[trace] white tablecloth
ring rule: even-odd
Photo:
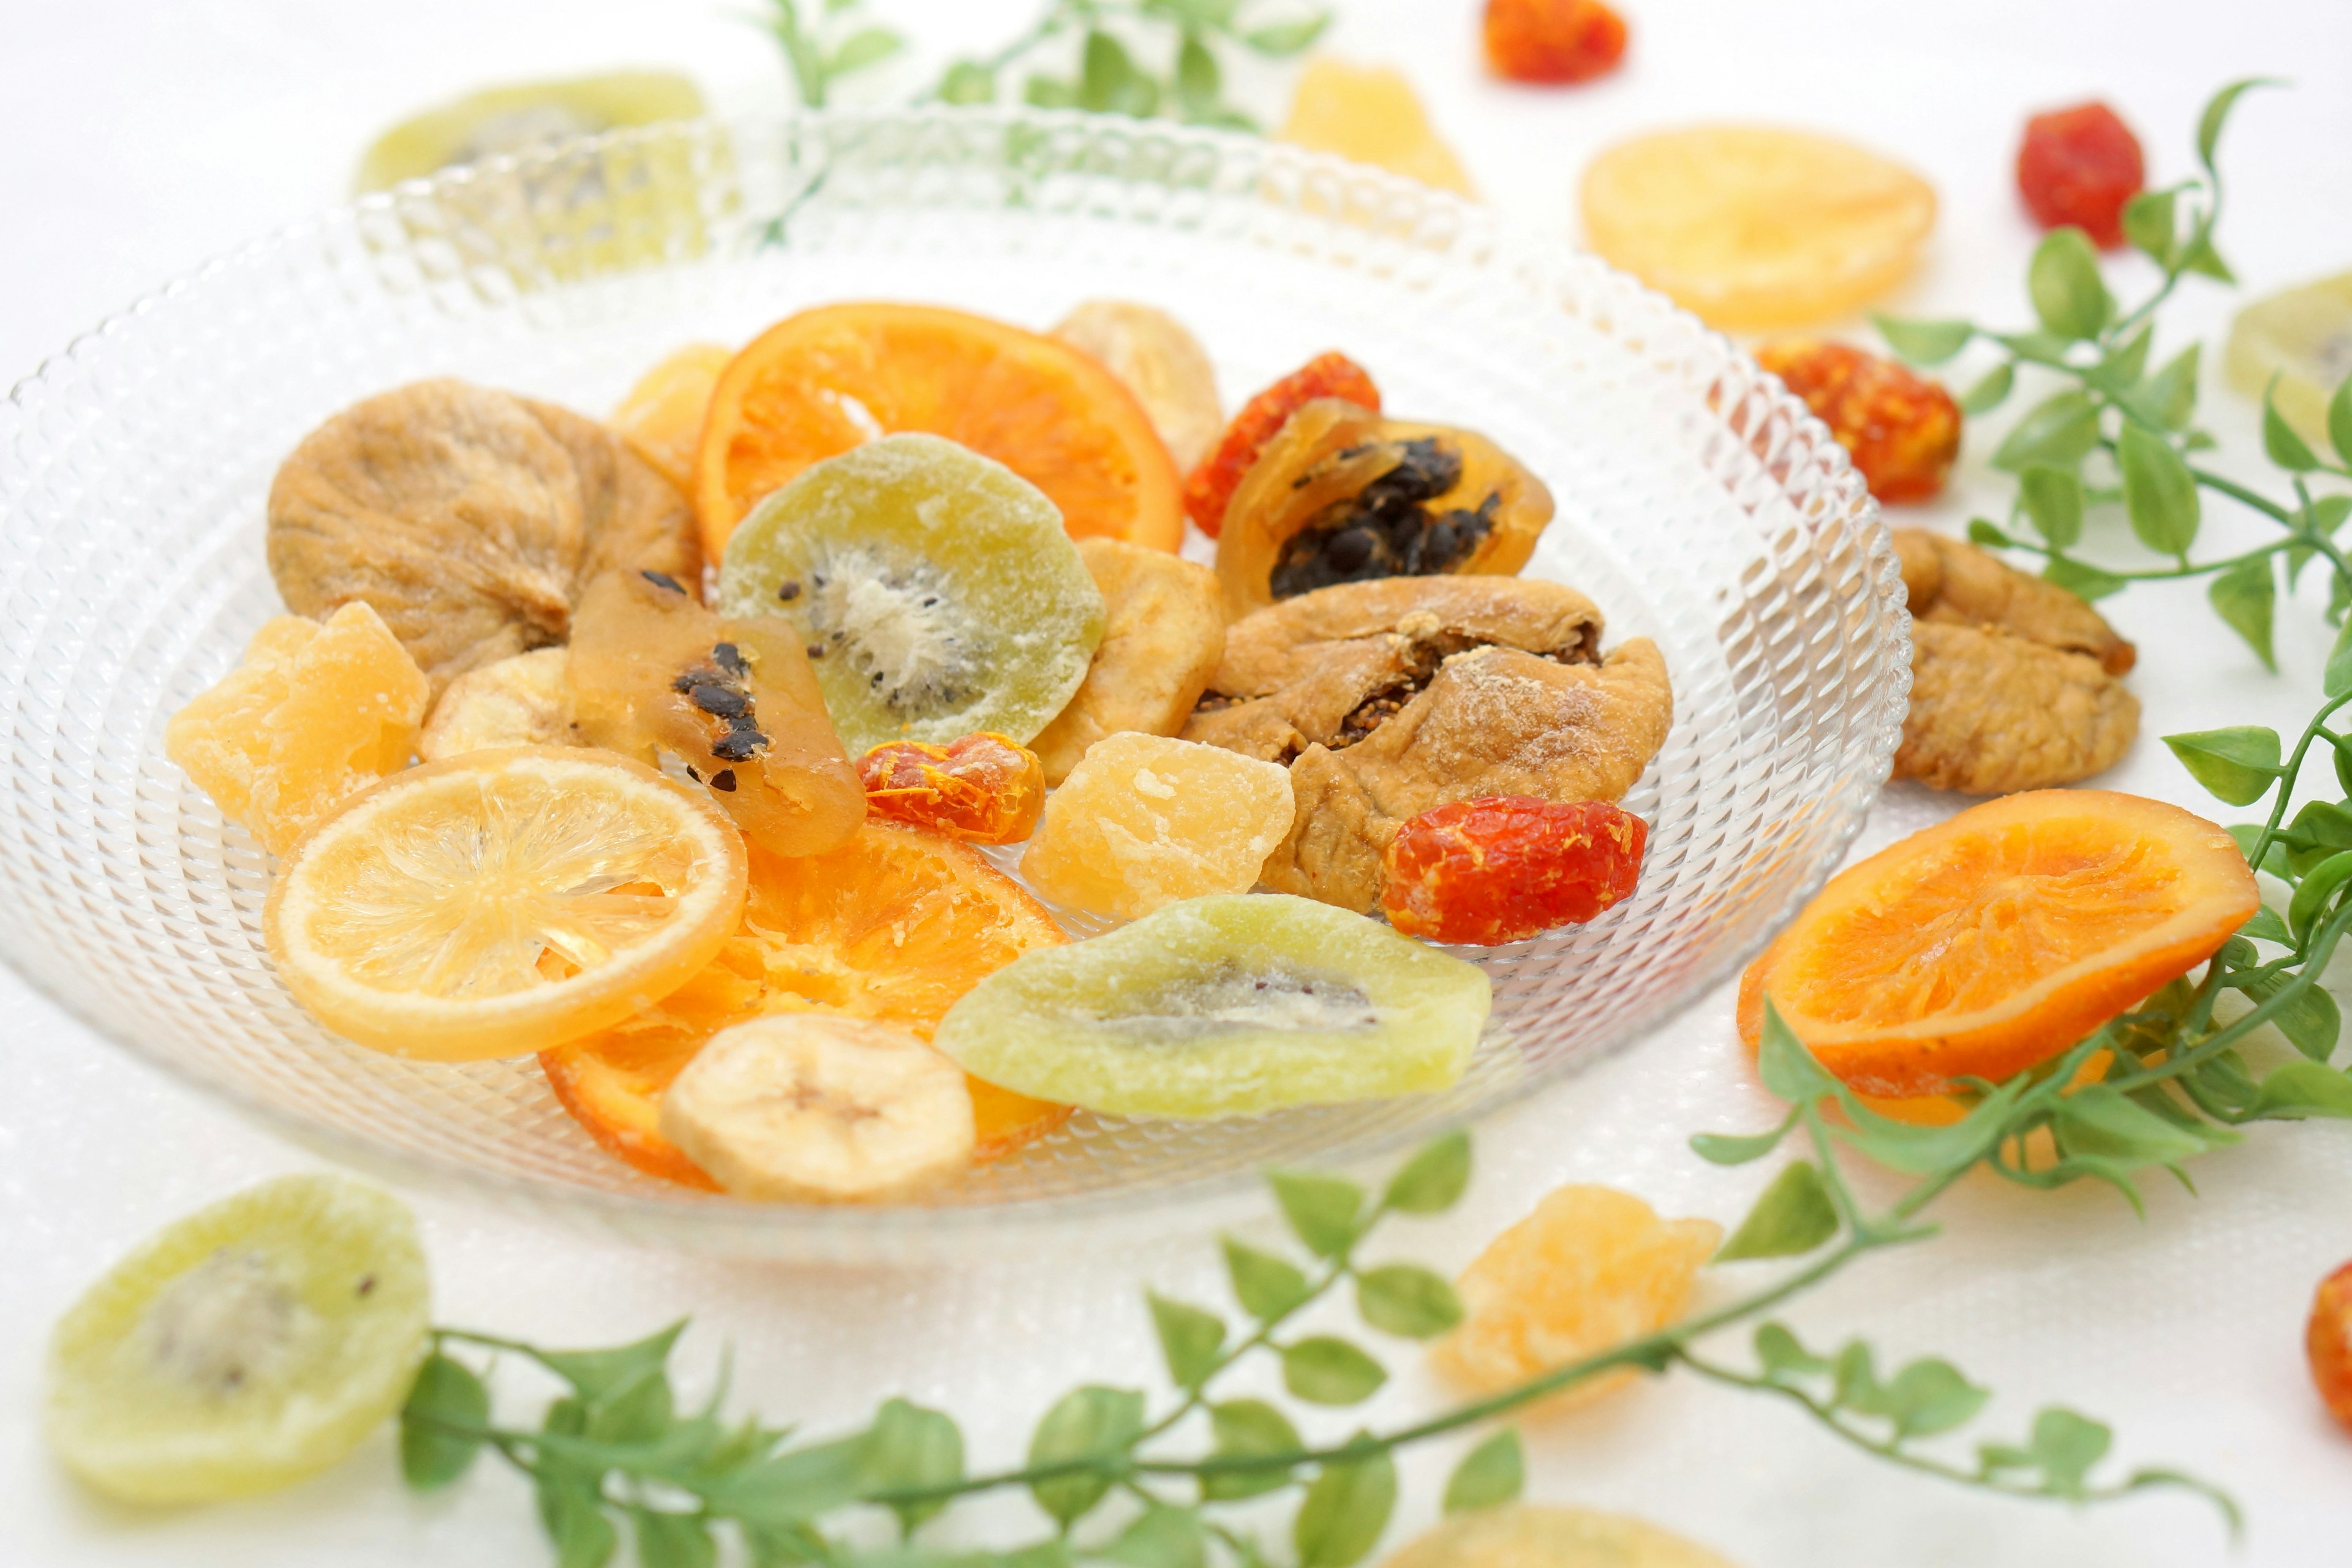
[[[1557,93],[1495,85],[1478,68],[1473,0],[1343,0],[1334,50],[1405,64],[1489,196],[1570,241],[1575,174],[1591,152],[1634,129],[1712,116],[1795,121],[1848,132],[1928,173],[1945,204],[1928,266],[1895,308],[2022,321],[2027,230],[2008,167],[2025,112],[2102,94],[2142,132],[2156,184],[2189,174],[2189,125],[2208,89],[2237,74],[2292,75],[2296,88],[2248,100],[2230,138],[2227,253],[2254,292],[2352,263],[2352,8],[2336,0],[1981,0],[1967,7],[1848,0],[1624,0],[1635,34],[1627,68],[1597,87]],[[206,258],[341,196],[359,150],[384,122],[473,83],[654,62],[693,71],[726,110],[782,106],[785,90],[774,47],[720,5],[635,0],[417,0],[380,7],[300,0],[7,0],[0,9],[0,377],[26,373],[76,332]],[[2179,1464],[2231,1488],[2249,1510],[2245,1563],[2315,1565],[2352,1556],[2352,1439],[2327,1425],[2303,1372],[2302,1323],[2315,1280],[2352,1253],[2352,1129],[2272,1126],[2196,1167],[2201,1197],[2152,1182],[2144,1223],[2097,1187],[2045,1195],[1974,1181],[1942,1205],[1947,1237],[1871,1263],[1803,1302],[1792,1317],[1816,1341],[1866,1331],[1889,1357],[1941,1352],[1997,1390],[1993,1435],[2020,1432],[2037,1404],[2062,1401],[2115,1423],[2126,1462]],[[13,1564],[533,1564],[548,1560],[523,1488],[491,1462],[450,1494],[416,1503],[394,1481],[389,1434],[316,1483],[239,1506],[152,1519],[110,1510],[69,1486],[39,1446],[35,1411],[47,1326],[88,1281],[152,1228],[259,1177],[315,1163],[99,1040],[0,970],[0,1559]],[[683,1364],[702,1377],[731,1339],[740,1394],[772,1416],[845,1424],[898,1392],[958,1413],[979,1457],[1013,1458],[1046,1400],[1080,1378],[1124,1382],[1155,1361],[1136,1285],[1221,1300],[1213,1248],[1193,1237],[1124,1258],[1077,1250],[952,1268],[805,1272],[633,1250],[462,1202],[420,1196],[441,1320],[559,1343],[608,1342],[694,1313]],[[2224,1560],[2223,1533],[2205,1504],[2169,1494],[2091,1512],[2000,1501],[1901,1474],[1846,1451],[1785,1408],[1679,1378],[1528,1429],[1531,1495],[1641,1512],[1751,1566],[2201,1564]],[[1398,1228],[1394,1247],[1451,1268],[1558,1182],[1598,1179],[1641,1192],[1667,1211],[1736,1219],[1761,1175],[1707,1168],[1684,1147],[1690,1131],[1762,1126],[1770,1110],[1734,1042],[1724,993],[1653,1038],[1479,1131],[1479,1179],[1459,1216]],[[2327,641],[2313,602],[2282,611],[2282,677],[2267,675],[2185,588],[2133,590],[2111,613],[2138,645],[2147,735],[2106,783],[2211,810],[2152,737],[2230,721],[2302,725]],[[1009,34],[1034,0],[881,0],[940,49]],[[2005,495],[1973,437],[1955,493],[1925,515],[1951,528]],[[1404,1349],[1372,1415],[1384,1423],[1433,1407],[1440,1394]],[[1908,787],[1889,793],[1862,842],[1867,850],[1952,807]],[[1395,1541],[1433,1516],[1446,1454],[1412,1461]],[[2242,403],[2209,384],[2210,419],[2247,468],[2254,426]],[[2167,321],[2214,340],[2232,301],[2200,284]]]

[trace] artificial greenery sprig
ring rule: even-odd
[[[843,78],[864,71],[901,52],[906,38],[893,28],[867,19],[866,0],[823,0],[804,16],[799,0],[768,0],[768,11],[755,21],[774,38],[783,53],[798,99],[804,108],[822,108],[827,103],[833,84]]]

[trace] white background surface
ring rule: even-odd
[[[2303,1373],[2302,1322],[2315,1279],[2352,1254],[2352,1129],[2271,1127],[2197,1167],[2201,1197],[2152,1184],[2144,1224],[2100,1190],[2045,1195],[1971,1182],[1943,1205],[1944,1239],[1865,1266],[1792,1314],[1817,1341],[1866,1331],[1889,1357],[1940,1352],[1999,1391],[1986,1435],[2013,1435],[2041,1402],[2063,1402],[2115,1423],[2123,1461],[2186,1467],[2235,1491],[2251,1531],[2235,1558],[2205,1505],[2166,1494],[2090,1513],[1980,1498],[1853,1457],[1785,1409],[1678,1380],[1528,1428],[1531,1496],[1641,1512],[1755,1568],[1885,1565],[2326,1564],[2352,1559],[2352,1441],[2326,1423]],[[1849,132],[1920,167],[1945,202],[1927,266],[1895,308],[2021,322],[2029,231],[2016,209],[2008,164],[2025,112],[2103,94],[2142,132],[2156,184],[2186,174],[2191,117],[2209,89],[2237,74],[2293,75],[2296,87],[2246,102],[2225,154],[2234,191],[2223,247],[2252,293],[2352,264],[2352,8],[2336,0],[1983,0],[1967,6],[1865,0],[1626,0],[1635,38],[1623,72],[1581,91],[1512,90],[1481,74],[1472,0],[1342,0],[1335,51],[1404,64],[1489,196],[1570,241],[1576,172],[1597,148],[1634,129],[1706,116],[1787,120]],[[373,7],[303,0],[0,0],[0,380],[14,380],[99,319],[213,254],[341,197],[362,147],[383,123],[477,83],[640,63],[687,68],[725,110],[781,106],[786,91],[773,48],[719,0],[414,0]],[[158,1519],[116,1513],[73,1489],[45,1457],[35,1419],[46,1330],[84,1284],[152,1228],[257,1178],[314,1163],[90,1037],[0,970],[0,1561],[11,1564],[535,1564],[548,1560],[521,1484],[489,1462],[452,1494],[418,1504],[396,1486],[388,1433],[322,1480],[256,1502]],[[1078,1249],[941,1269],[797,1271],[635,1251],[440,1197],[420,1197],[441,1320],[562,1344],[614,1341],[694,1313],[682,1364],[698,1378],[731,1339],[740,1393],[770,1416],[845,1425],[898,1392],[958,1414],[982,1462],[1015,1457],[1036,1411],[1076,1380],[1132,1381],[1154,1358],[1135,1284],[1222,1300],[1213,1248],[1197,1237],[1123,1258]],[[1392,1246],[1451,1268],[1559,1181],[1611,1181],[1674,1211],[1735,1220],[1763,1173],[1711,1170],[1685,1150],[1689,1131],[1763,1125],[1769,1110],[1731,1037],[1728,994],[1706,997],[1674,1027],[1480,1131],[1478,1183],[1457,1217],[1399,1227]],[[2144,739],[2106,783],[2209,809],[2152,737],[2229,721],[2301,727],[2326,639],[2312,603],[2282,610],[2282,677],[2269,677],[2186,590],[2136,589],[2110,611],[2139,646]],[[1032,0],[881,0],[939,47],[1002,37],[1027,18]],[[1952,528],[2007,493],[1980,466],[1990,435],[1972,432],[1957,493],[1927,516]],[[2158,350],[2205,334],[2210,366],[2232,300],[2197,285]],[[2258,472],[2246,409],[2208,376],[2208,418],[2232,450],[2221,466]],[[1440,1395],[1401,1346],[1375,1420],[1431,1409]],[[1944,813],[1953,803],[1904,788],[1874,815],[1864,849]],[[1395,1542],[1432,1516],[1447,1452],[1412,1463]]]

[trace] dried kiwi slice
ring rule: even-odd
[[[272,1489],[339,1461],[400,1405],[426,1349],[429,1300],[425,1265],[411,1211],[385,1192],[343,1176],[319,1173],[269,1181],[199,1212],[154,1236],[85,1293],[59,1321],[52,1342],[47,1424],[49,1443],[68,1469],[108,1495],[147,1505],[195,1502]]]
[[[426,110],[389,129],[369,148],[354,182],[362,195],[497,154],[520,153],[610,130],[698,118],[706,111],[702,94],[691,79],[667,71],[624,71],[568,79],[523,83],[486,89]]]
[[[987,731],[1026,745],[1061,710],[1084,678],[1105,626],[1104,601],[1050,499],[1010,468],[940,437],[904,433],[875,440],[811,467],[764,500],[730,536],[719,587],[720,611],[730,617],[781,614],[800,631],[839,736],[853,755],[900,738],[940,742]]]
[[[1245,1115],[1296,1105],[1349,1102],[1444,1089],[1460,1079],[1491,1008],[1490,985],[1482,971],[1355,914],[1297,896],[1213,895],[1171,905],[1101,937],[1027,953],[980,983],[947,1013],[933,1043],[975,1077],[1007,1089],[1110,1114],[1197,1119]]]

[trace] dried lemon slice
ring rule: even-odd
[[[1622,142],[1601,154],[1586,170],[1581,196],[1586,236],[1593,250],[1723,330],[1750,330],[1806,325],[1845,315],[1895,286],[1909,272],[1936,216],[1936,194],[1919,175],[1851,142],[1793,129],[1717,124],[1659,132]]]
[[[471,752],[386,779],[310,831],[289,856],[265,909],[265,938],[289,990],[326,1026],[379,1051],[435,1060],[468,1060],[536,1051],[614,1023],[658,1001],[707,964],[733,929],[746,898],[747,858],[739,832],[709,797],[614,754],[583,748],[509,747]]]

